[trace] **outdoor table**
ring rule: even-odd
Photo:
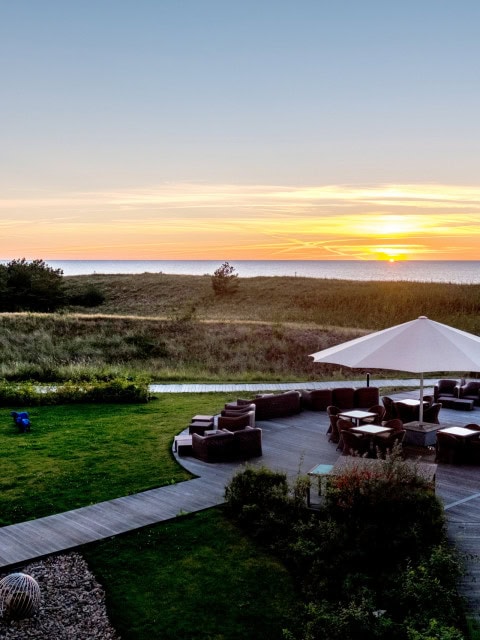
[[[309,476],[318,478],[318,494],[321,495],[322,483],[323,479],[330,474],[333,468],[333,465],[325,464],[318,464],[306,473]],[[311,488],[309,483],[307,491],[307,507],[311,507],[311,496],[310,492]]]
[[[420,400],[408,398],[404,399],[395,401],[395,404],[400,403],[408,406],[415,407],[420,405]],[[424,401],[423,401],[424,406],[428,402]]]
[[[339,414],[339,418],[346,418],[354,422],[356,426],[360,425],[361,421],[366,418],[374,418],[378,414],[367,411],[361,410],[351,410],[349,411],[343,412]]]
[[[449,434],[460,437],[460,438],[465,439],[472,437],[476,435],[480,435],[479,431],[462,427],[453,426],[453,427],[444,428],[437,430],[440,432]]]
[[[366,424],[350,428],[352,432],[359,433],[363,435],[369,436],[369,447],[371,452],[373,449],[374,441],[374,437],[379,434],[391,432],[392,428],[388,427],[384,427],[379,425],[372,425]]]

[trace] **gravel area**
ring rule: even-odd
[[[80,554],[74,552],[67,554],[48,558],[0,575],[0,579],[9,573],[20,571],[31,576],[38,582],[41,593],[41,603],[39,612],[31,618],[9,622],[0,618],[0,640],[25,640],[30,638],[40,640],[120,640],[120,637],[111,626],[106,613],[103,590],[90,571],[84,559]]]

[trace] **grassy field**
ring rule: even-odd
[[[214,296],[209,276],[182,276],[159,274],[146,274],[133,276],[82,276],[66,278],[66,285],[71,291],[92,285],[105,292],[105,303],[94,309],[71,310],[56,314],[0,314],[0,375],[10,380],[29,379],[46,381],[118,374],[147,373],[153,381],[287,381],[348,378],[353,372],[335,366],[313,364],[309,354],[374,330],[426,315],[435,320],[480,334],[480,285],[367,282],[278,277],[242,279],[235,295],[218,298]]]
[[[189,479],[191,475],[176,463],[171,453],[172,438],[185,428],[196,413],[216,413],[233,395],[221,394],[164,394],[147,404],[133,405],[71,405],[22,408],[29,411],[32,424],[32,433],[19,434],[8,409],[2,410],[3,417],[0,438],[2,461],[0,468],[0,485],[1,495],[0,526],[43,516]]]

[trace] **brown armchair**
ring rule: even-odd
[[[236,416],[226,415],[220,415],[218,418],[218,429],[226,429],[233,432],[242,429],[246,427],[255,427],[255,411],[249,411]]]
[[[469,381],[459,387],[459,398],[464,399],[474,400],[475,405],[480,405],[480,381]]]
[[[214,462],[221,462],[231,460],[233,456],[234,433],[228,431],[218,430],[215,434],[202,436],[196,433],[192,434],[192,450],[195,457],[205,462],[213,463]]]
[[[434,386],[434,402],[441,402],[441,398],[446,398],[453,399],[459,397],[459,392],[460,386],[458,381],[453,379],[440,379]]]

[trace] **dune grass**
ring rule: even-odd
[[[0,446],[2,461],[0,468],[0,489],[1,493],[0,526],[55,513],[189,479],[191,475],[177,464],[171,453],[173,437],[185,428],[196,413],[216,413],[225,402],[232,399],[232,394],[166,394],[155,398],[149,404],[129,405],[73,405],[12,408],[29,411],[32,424],[31,433],[19,434],[8,409],[2,410],[3,417],[0,432]]]

